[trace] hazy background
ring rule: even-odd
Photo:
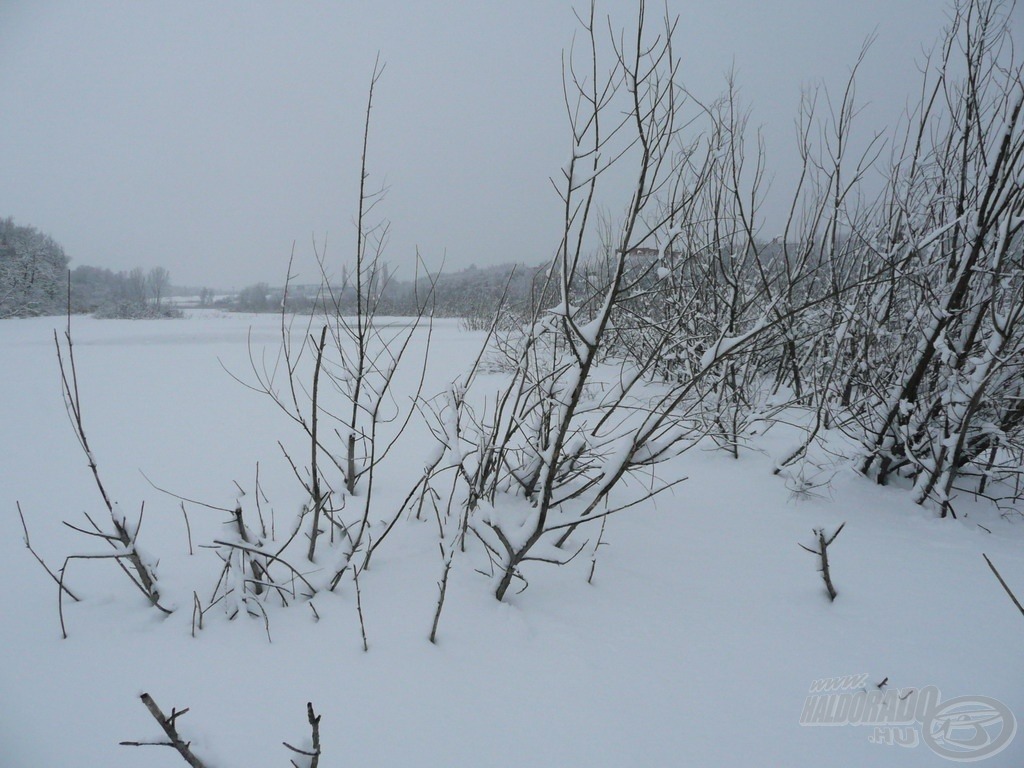
[[[569,151],[561,95],[561,54],[577,28],[569,0],[309,2],[55,2],[0,0],[0,214],[37,227],[61,241],[75,264],[119,269],[163,265],[175,283],[229,287],[260,281],[281,284],[293,239],[301,256],[310,252],[310,238],[329,233],[332,256],[340,260],[351,256],[362,120],[368,82],[377,51],[388,66],[377,91],[369,159],[371,180],[391,185],[383,211],[393,221],[388,261],[408,278],[416,245],[433,267],[446,255],[449,269],[511,261],[541,262],[557,244],[558,210],[548,177],[561,167]],[[678,44],[688,87],[709,99],[720,91],[725,71],[735,62],[743,95],[754,107],[752,123],[764,125],[777,190],[789,186],[794,118],[802,86],[822,81],[840,89],[867,36],[878,34],[859,78],[863,133],[895,121],[917,85],[916,61],[946,23],[944,0],[669,0],[669,12],[681,16]],[[598,4],[616,25],[629,22],[635,3],[619,0]]]

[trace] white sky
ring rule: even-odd
[[[0,214],[40,228],[62,242],[73,263],[118,268],[166,266],[176,284],[239,286],[258,281],[281,284],[293,239],[300,254],[308,253],[310,238],[329,233],[332,256],[340,261],[351,253],[362,117],[368,80],[378,50],[388,66],[378,88],[369,155],[371,179],[391,185],[383,210],[393,223],[388,259],[409,277],[416,245],[433,266],[446,254],[448,267],[547,259],[557,242],[558,208],[548,178],[562,166],[569,149],[561,99],[561,54],[576,27],[569,0],[479,0],[375,0],[371,2],[57,2],[0,0]],[[802,86],[822,81],[839,89],[867,36],[879,33],[859,80],[864,132],[895,121],[917,82],[915,60],[936,38],[947,14],[944,0],[669,0],[669,13],[681,15],[678,44],[688,87],[707,98],[719,93],[725,72],[735,61],[743,96],[753,105],[753,123],[764,125],[780,191],[789,181],[780,169],[792,151],[793,121]],[[618,0],[598,4],[619,22],[628,20],[634,3]]]

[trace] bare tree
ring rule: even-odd
[[[874,352],[855,386],[864,402],[862,471],[871,472],[881,484],[899,473],[913,478],[915,501],[936,500],[942,515],[955,514],[953,498],[957,489],[992,494],[992,480],[1019,477],[1024,421],[1020,382],[1024,367],[1024,293],[1021,230],[1024,225],[1024,120],[1024,79],[1009,36],[1010,3],[996,0],[965,0],[955,3],[948,33],[926,72],[921,101],[908,124],[901,152],[894,160],[885,219],[872,241],[884,243],[885,256],[901,254],[889,284],[870,298]],[[1011,481],[1011,496],[1020,497],[1019,479]],[[923,233],[936,233],[921,247]]]
[[[146,303],[148,291],[147,292],[146,272],[140,267],[134,267],[127,275],[125,283],[126,299],[130,302],[139,305],[143,305]]]
[[[565,61],[565,92],[572,153],[556,185],[564,213],[563,236],[538,296],[551,296],[555,306],[540,304],[524,328],[502,342],[510,381],[482,413],[472,409],[466,396],[477,369],[455,383],[452,392],[435,406],[436,431],[452,471],[461,483],[459,493],[436,493],[451,500],[446,515],[481,540],[494,567],[496,597],[503,600],[514,580],[526,581],[520,566],[530,562],[565,563],[583,548],[567,546],[570,532],[651,497],[681,481],[652,479],[633,497],[616,496],[624,482],[692,445],[709,431],[697,412],[700,386],[799,309],[774,312],[773,281],[754,282],[754,291],[761,300],[747,305],[735,295],[731,305],[744,314],[709,323],[708,344],[668,387],[644,392],[643,380],[672,343],[680,342],[689,316],[680,304],[664,325],[648,323],[642,302],[652,277],[687,267],[712,250],[681,245],[683,234],[696,225],[698,205],[730,205],[739,210],[736,234],[751,243],[754,212],[734,190],[742,173],[742,148],[732,142],[742,120],[735,112],[727,116],[691,102],[679,83],[673,36],[677,22],[665,17],[656,35],[650,31],[643,2],[632,35],[612,35],[607,43],[612,65],[601,70],[602,49],[593,8],[581,21],[587,53],[568,52]],[[598,186],[613,163],[630,165],[634,179],[621,218],[596,270],[585,254],[591,231],[599,225],[594,214]],[[608,357],[623,317],[647,328],[643,355],[632,364]],[[711,140],[682,141],[688,108],[699,116],[713,114]],[[713,244],[718,265],[728,253],[729,236],[723,234]],[[750,173],[756,199],[761,170]],[[656,258],[645,257],[650,242],[657,243]],[[723,148],[730,154],[728,163],[721,163]]]
[[[170,283],[170,273],[164,267],[153,267],[147,274],[145,282],[149,292],[152,296],[154,300],[156,308],[160,309],[163,296],[169,287]]]
[[[112,548],[95,553],[76,554],[68,556],[59,572],[58,604],[63,637],[68,637],[63,612],[63,596],[70,593],[65,587],[64,581],[68,565],[73,560],[112,559],[137,588],[142,592],[153,607],[166,614],[172,613],[161,601],[161,594],[155,571],[156,563],[137,545],[144,512],[144,502],[140,509],[138,518],[132,521],[112,499],[100,475],[96,458],[90,446],[84,425],[82,400],[80,392],[71,331],[70,288],[68,294],[68,317],[63,346],[55,330],[54,337],[65,405],[73,430],[86,458],[97,489],[110,520],[108,525],[99,525],[89,513],[84,513],[89,529],[79,527],[65,521],[65,525],[83,534],[103,541]]]

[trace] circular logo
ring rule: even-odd
[[[939,756],[959,762],[970,762],[985,759],[1002,751],[1014,737],[1017,725],[1012,711],[1001,702],[993,698],[978,696],[962,696],[937,704],[923,724],[922,735],[924,742]]]

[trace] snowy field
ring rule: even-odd
[[[261,486],[283,522],[304,500],[276,441],[301,452],[301,437],[271,402],[231,378],[251,379],[250,352],[273,354],[279,340],[278,317],[198,313],[178,322],[73,319],[84,422],[105,483],[124,510],[146,509],[139,541],[158,559],[161,584],[176,612],[163,619],[109,561],[74,561],[67,581],[84,600],[64,603],[68,640],[61,637],[55,585],[26,549],[15,503],[20,501],[36,551],[54,568],[69,554],[102,551],[104,544],[61,525],[104,510],[62,404],[53,334],[61,318],[2,321],[0,511],[0,649],[0,765],[11,768],[185,765],[171,748],[118,746],[163,737],[138,697],[148,691],[164,710],[191,707],[177,727],[209,766],[286,766],[294,756],[281,743],[307,744],[306,701],[321,715],[322,766],[933,766],[953,764],[924,743],[921,723],[901,727],[800,725],[814,680],[851,676],[868,690],[937,688],[943,699],[989,697],[1024,719],[1024,622],[981,558],[986,552],[1018,595],[1024,595],[1024,523],[962,499],[960,520],[938,520],[900,489],[878,487],[842,468],[818,497],[796,498],[771,468],[786,436],[774,429],[736,462],[719,451],[693,449],[658,471],[690,478],[653,502],[610,517],[591,585],[589,550],[564,568],[531,563],[528,589],[499,604],[472,551],[456,559],[436,646],[428,641],[442,568],[435,531],[427,521],[402,520],[360,581],[369,652],[363,650],[352,585],[287,609],[268,606],[269,642],[265,621],[209,611],[204,629],[192,638],[192,591],[207,597],[217,579],[219,560],[204,544],[221,535],[224,513],[188,506],[193,555],[179,502],[146,482],[213,505],[231,507],[241,487],[251,494],[258,462]],[[382,518],[406,496],[433,448],[425,427],[414,419],[404,448],[383,466],[376,502]],[[437,393],[475,357],[483,336],[461,331],[456,321],[438,321],[423,392]],[[828,602],[814,559],[797,544],[813,545],[812,528],[833,529],[847,525],[828,552],[838,600]],[[983,766],[1024,766],[1024,734],[1020,733]],[[399,384],[399,400],[413,390],[414,365]]]

